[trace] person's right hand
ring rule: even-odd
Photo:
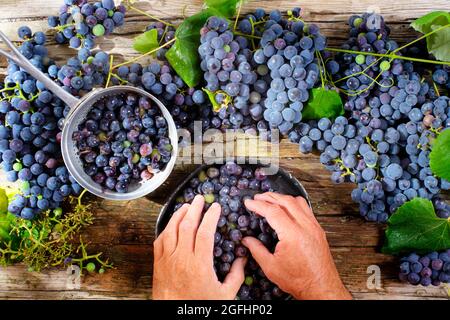
[[[265,218],[269,224],[277,233],[279,240],[272,255],[259,240],[250,236],[243,239],[243,244],[248,247],[253,257],[258,263],[267,277],[284,291],[299,299],[351,299],[351,295],[344,286],[336,269],[326,238],[325,233],[315,218],[305,199],[301,197],[295,197],[270,192],[256,195],[254,200],[247,200],[244,205],[250,210]]]

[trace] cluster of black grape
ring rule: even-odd
[[[450,66],[446,65],[437,67],[433,73],[432,78],[434,82],[440,85],[445,85],[447,89],[450,89],[450,75],[449,77],[450,70]]]
[[[400,280],[415,285],[429,286],[431,284],[438,287],[442,283],[450,283],[450,249],[442,252],[432,252],[423,256],[413,253],[405,257],[401,258],[400,270],[399,275]]]
[[[158,21],[150,23],[146,28],[146,32],[147,31],[155,29],[157,30],[157,38],[158,42],[161,46],[168,42],[169,42],[175,38],[175,32],[176,30],[174,26],[163,23],[163,22]],[[162,61],[166,60],[165,55],[168,50],[173,46],[173,42],[165,46],[157,51],[156,56],[158,60]]]
[[[123,65],[117,68],[116,74],[110,79],[113,85],[127,84],[142,88],[144,90],[154,95],[166,105],[172,116],[178,128],[189,128],[193,126],[194,120],[202,120],[201,113],[207,111],[202,107],[206,105],[210,108],[210,104],[206,101],[204,92],[200,89],[188,88],[181,78],[176,74],[167,61],[153,61],[145,67],[139,63],[133,63],[129,65]],[[209,128],[211,118],[209,112],[203,118],[205,124],[204,128]]]
[[[97,86],[104,86],[110,69],[109,59],[109,55],[103,51],[99,51],[94,54],[90,50],[83,48],[78,51],[77,56],[68,59],[65,65],[61,67],[54,65],[48,70],[48,76],[56,81],[67,91],[73,95],[79,96],[90,91]]]
[[[88,3],[88,0],[64,0],[64,4],[60,7],[59,16],[50,16],[48,19],[48,25],[58,31],[55,36],[56,42],[62,44],[68,42],[72,48],[76,48],[83,47],[89,49],[95,48],[95,38],[112,33],[115,28],[124,24],[124,20],[126,9],[124,5],[115,6],[114,0],[103,0],[93,3]]]
[[[439,132],[450,126],[450,100],[447,96],[438,97],[427,82],[421,82],[420,76],[414,72],[412,64],[397,60],[391,62],[370,56],[344,53],[336,58],[338,62],[331,60],[327,62],[327,70],[334,75],[336,85],[345,80],[339,88],[349,95],[344,108],[352,114],[348,118],[341,116],[332,121],[326,118],[299,124],[289,135],[291,141],[298,142],[300,151],[304,153],[312,152],[314,146],[321,152],[320,161],[332,172],[331,179],[335,184],[350,181],[358,184],[352,193],[353,200],[360,203],[360,214],[370,221],[386,222],[390,214],[405,202],[417,196],[430,199],[436,198],[440,190],[449,188],[449,182],[434,177],[429,166],[429,155],[431,143]],[[348,22],[352,27],[349,39],[343,47],[347,49],[369,52],[385,53],[399,48],[396,42],[388,38],[389,30],[379,15],[352,16]],[[441,216],[449,215],[444,205],[438,212]],[[380,79],[374,82],[378,72]]]
[[[203,195],[205,199],[205,206],[204,211],[206,211],[212,203],[216,202],[221,205],[221,215],[219,219],[214,240],[214,267],[220,280],[223,280],[228,273],[235,258],[249,256],[248,249],[241,244],[241,239],[246,236],[255,236],[270,249],[273,251],[278,240],[277,235],[264,219],[247,210],[244,205],[244,201],[251,198],[251,194],[276,190],[264,172],[264,168],[253,169],[248,166],[240,166],[233,162],[229,162],[221,166],[211,166],[205,171],[201,171],[198,176],[193,178],[177,199],[176,210],[185,203],[191,203],[197,193]],[[245,269],[245,281],[238,293],[238,298],[243,300],[254,299],[284,299],[288,295],[267,279],[255,260],[250,258]]]
[[[313,88],[319,80],[321,71],[319,65],[320,54],[326,60],[328,53],[323,52],[326,45],[326,38],[321,34],[317,25],[313,24],[306,25],[299,19],[300,9],[295,9],[289,19],[284,19],[279,11],[273,11],[269,14],[270,19],[265,23],[265,29],[260,42],[261,48],[255,51],[253,58],[257,64],[267,66],[271,81],[267,93],[267,97],[264,102],[264,119],[269,122],[271,128],[278,128],[281,134],[286,135],[290,132],[294,125],[301,121],[303,104],[309,100],[309,90]]]
[[[257,68],[252,62],[252,52],[249,46],[249,41],[243,36],[235,36],[231,30],[227,20],[212,16],[201,30],[201,44],[198,49],[201,59],[201,68],[204,72],[204,78],[206,82],[206,89],[213,93],[216,104],[221,108],[211,120],[211,127],[225,129],[232,128],[257,129],[268,129],[262,118],[262,108],[260,103],[268,85],[263,78],[267,73],[267,67]]]
[[[133,94],[109,96],[96,102],[85,120],[79,125],[78,130],[74,132],[72,137],[76,144],[80,158],[83,163],[85,172],[97,183],[107,189],[122,193],[127,193],[130,183],[151,179],[155,173],[161,171],[170,160],[173,147],[168,136],[168,128],[166,120],[161,114],[159,107],[146,97]]]
[[[41,81],[37,81],[13,62],[9,61],[0,104],[0,145],[1,165],[6,174],[7,180],[13,182],[18,180],[22,181],[21,189],[23,194],[18,194],[9,205],[8,210],[12,213],[25,219],[32,219],[41,211],[59,207],[64,198],[70,195],[78,195],[82,189],[69,174],[63,163],[59,144],[60,140],[60,134],[58,126],[69,110],[63,102],[46,89]],[[41,32],[32,33],[28,27],[20,27],[19,36],[25,40],[18,49],[36,67],[43,72],[49,74],[58,69],[52,60],[48,57],[45,45],[45,35]]]

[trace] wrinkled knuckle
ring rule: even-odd
[[[190,231],[192,230],[194,226],[192,222],[189,220],[185,220],[181,223],[180,224],[180,230],[183,232]]]
[[[201,242],[210,240],[210,234],[206,231],[202,229],[200,229],[197,234],[197,239],[201,241]]]

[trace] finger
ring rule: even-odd
[[[235,297],[245,279],[244,268],[246,264],[247,260],[246,258],[237,258],[233,263],[229,272],[223,282],[223,284],[226,288],[226,289],[230,291],[230,296]]]
[[[202,195],[197,195],[192,202],[186,214],[183,219],[180,223],[178,231],[178,239],[177,248],[180,248],[180,250],[187,250],[193,252],[194,250],[195,238],[201,219],[204,206],[204,199]]]
[[[299,204],[302,209],[302,212],[307,213],[305,214],[317,221],[311,207],[309,205],[306,199],[300,196],[299,196],[295,198],[298,204]]]
[[[177,246],[178,236],[178,231],[179,225],[186,214],[190,206],[189,204],[185,204],[175,212],[172,216],[163,232],[159,236],[155,242],[161,243],[162,254],[166,253],[167,254],[172,254]]]
[[[279,205],[287,211],[291,218],[295,221],[300,225],[305,224],[305,222],[309,223],[314,222],[315,218],[305,199],[302,197],[295,197],[272,192],[265,192],[267,193],[255,195],[255,199],[260,200]]]
[[[280,240],[284,238],[286,233],[293,224],[292,220],[288,215],[280,206],[264,201],[256,200],[246,200],[245,205],[249,210],[254,212],[263,217],[265,217],[270,226],[275,230]]]
[[[154,248],[154,260],[156,261],[160,259],[163,255],[163,245],[161,236],[156,239],[155,239],[153,244]]]
[[[265,274],[269,270],[272,264],[274,257],[268,250],[261,241],[253,237],[246,237],[242,239],[242,243],[250,250],[252,256],[260,266]]]
[[[198,229],[195,242],[195,253],[208,260],[212,254],[214,246],[214,235],[216,231],[217,225],[221,212],[221,206],[217,203],[213,203],[205,214],[201,223]]]
[[[278,205],[283,208],[292,220],[300,224],[301,222],[301,215],[299,212],[300,209],[294,197],[271,192],[265,192],[267,193],[255,195],[255,200],[265,201],[275,205]]]

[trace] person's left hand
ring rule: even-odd
[[[219,203],[213,203],[202,219],[202,212],[204,205],[204,197],[197,195],[191,205],[186,204],[174,213],[166,228],[154,242],[153,299],[171,299],[175,300],[182,299],[193,300],[224,299],[234,299],[244,279],[244,267],[247,259],[241,258],[236,259],[223,283],[219,281],[213,267],[213,258],[214,236],[221,211]]]

